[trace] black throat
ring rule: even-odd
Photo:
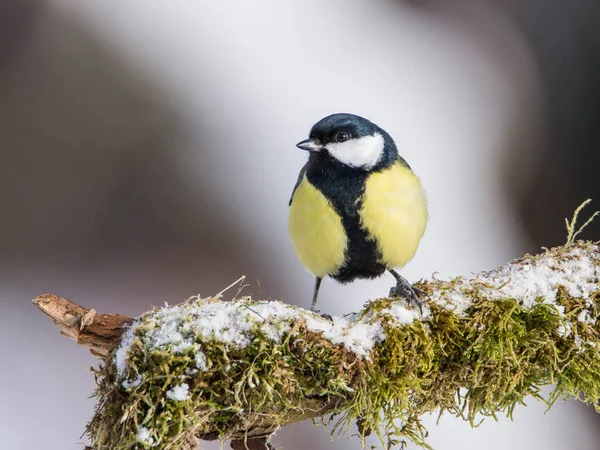
[[[343,283],[352,281],[357,278],[374,278],[379,276],[387,269],[381,262],[381,255],[377,247],[376,241],[361,227],[359,212],[362,206],[362,200],[367,178],[370,172],[352,168],[343,165],[325,153],[311,153],[306,169],[306,176],[309,182],[325,196],[341,217],[348,239],[345,265],[335,274],[328,274],[333,278]]]

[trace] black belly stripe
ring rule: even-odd
[[[381,254],[374,239],[361,227],[359,214],[362,204],[362,196],[364,192],[368,173],[343,166],[332,161],[325,155],[312,155],[306,167],[306,174],[308,181],[324,195],[341,217],[348,239],[344,265],[336,274],[328,274],[336,280],[343,283],[350,282],[358,278],[374,278],[380,276],[386,269],[385,265],[381,263]]]

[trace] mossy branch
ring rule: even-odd
[[[192,449],[199,439],[234,439],[233,448],[268,448],[265,439],[278,428],[300,420],[321,418],[333,412],[332,430],[338,430],[358,419],[363,436],[372,431],[391,444],[407,439],[426,447],[426,432],[419,418],[427,412],[449,412],[475,424],[481,417],[512,413],[529,395],[552,404],[557,398],[577,399],[597,406],[600,394],[600,252],[596,243],[578,241],[515,261],[493,271],[447,281],[433,280],[416,283],[430,296],[423,317],[397,299],[385,298],[370,302],[354,316],[329,321],[305,310],[277,302],[257,301],[248,297],[227,302],[216,299],[193,299],[183,304],[151,310],[135,320],[123,335],[111,325],[107,336],[106,324],[128,325],[131,318],[94,314],[59,297],[45,295],[34,300],[67,334],[105,359],[96,373],[98,406],[87,431],[94,449]],[[551,398],[542,399],[540,387],[555,384]]]

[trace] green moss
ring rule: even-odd
[[[398,443],[406,439],[426,447],[426,431],[420,421],[421,415],[432,412],[447,413],[462,417],[475,426],[482,417],[508,415],[529,396],[551,403],[560,398],[573,398],[597,405],[600,398],[600,331],[596,323],[600,310],[598,290],[586,300],[569,296],[565,289],[559,289],[555,305],[540,301],[526,309],[517,299],[503,298],[491,301],[476,286],[468,293],[474,302],[461,316],[434,303],[427,321],[401,325],[388,313],[393,300],[382,299],[369,303],[360,315],[381,323],[386,339],[373,348],[369,358],[361,358],[342,345],[334,345],[319,332],[310,331],[300,317],[279,342],[272,341],[259,326],[250,329],[251,343],[246,347],[238,347],[214,340],[197,340],[205,355],[208,370],[197,372],[193,352],[150,351],[142,342],[151,324],[142,317],[129,357],[126,373],[120,377],[111,356],[97,373],[98,410],[88,429],[95,450],[152,448],[136,439],[140,427],[146,427],[154,440],[154,449],[190,449],[197,438],[224,439],[247,430],[264,430],[265,435],[279,426],[336,411],[336,425],[345,427],[357,418],[363,420],[363,429],[376,431],[384,442]],[[190,386],[190,400],[172,401],[164,393],[183,382]],[[449,292],[461,279],[448,282],[434,281],[419,284],[428,292]],[[555,392],[547,399],[542,398],[539,387],[556,384]],[[123,380],[136,380],[139,376],[142,383],[126,390],[122,385]],[[254,303],[250,298],[240,301],[250,308]],[[583,250],[592,244],[579,243]],[[562,249],[554,249],[558,258]]]
[[[198,372],[192,350],[179,355],[169,351],[149,351],[142,343],[146,327],[143,322],[136,330],[136,337],[129,354],[127,372],[119,377],[112,356],[107,359],[106,365],[97,372],[99,408],[88,429],[95,449],[151,448],[151,444],[138,443],[137,434],[140,426],[149,428],[154,443],[158,448],[171,449],[185,448],[199,436],[224,439],[241,424],[248,428],[266,423],[299,420],[306,414],[303,408],[310,405],[310,398],[333,397],[344,400],[354,396],[364,372],[363,363],[355,354],[325,341],[320,335],[298,326],[291,330],[283,341],[278,344],[269,339],[258,329],[249,331],[253,338],[249,346],[243,348],[216,342],[200,342],[209,370]],[[191,401],[172,401],[164,394],[183,382],[189,383]],[[126,390],[122,385],[123,379],[134,380],[142,377],[139,385]]]

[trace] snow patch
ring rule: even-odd
[[[150,351],[159,350],[180,354],[186,352],[192,352],[198,369],[204,371],[209,370],[209,366],[198,340],[207,341],[215,340],[238,347],[248,347],[254,337],[250,330],[258,329],[269,339],[277,343],[281,343],[282,336],[289,332],[293,323],[300,316],[295,308],[276,301],[252,302],[241,300],[227,303],[211,301],[198,301],[159,309],[143,317],[144,331],[140,337],[144,346]],[[136,336],[136,331],[139,324],[139,320],[132,324],[126,333],[115,356],[115,362],[119,375],[125,375],[130,350]]]
[[[570,322],[566,321],[564,321],[560,326],[559,324],[558,330],[557,330],[560,337],[567,337],[571,335],[572,331],[572,326]]]
[[[144,316],[133,324],[126,333],[114,359],[119,373],[123,377],[126,371],[128,356],[136,336],[136,330],[139,324],[143,323],[143,328],[137,335],[148,352],[156,350],[173,352],[173,354],[188,353],[193,357],[198,371],[209,371],[211,364],[205,354],[199,341],[208,342],[215,340],[230,346],[247,347],[256,337],[257,332],[278,345],[297,321],[305,318],[308,330],[320,333],[334,345],[341,344],[361,357],[367,357],[374,346],[385,339],[383,328],[373,317],[373,313],[361,319],[357,315],[351,318],[337,317],[331,321],[277,301],[254,302],[243,299],[230,302],[198,301],[156,310]],[[410,324],[418,316],[418,312],[404,308],[399,301],[383,312],[389,315],[399,325]],[[133,387],[137,382],[127,380],[122,383],[125,388]],[[173,389],[171,396],[179,398],[181,391]]]
[[[166,394],[167,398],[174,401],[184,401],[190,399],[189,389],[189,385],[187,383],[183,383],[183,384],[173,387],[173,389],[167,391]]]
[[[135,338],[135,332],[137,328],[138,324],[138,320],[135,320],[129,327],[125,333],[121,341],[121,344],[115,355],[115,363],[117,370],[120,375],[123,375],[125,371],[127,366],[127,362],[132,345]]]
[[[596,325],[596,320],[593,319],[590,315],[590,311],[586,310],[582,310],[579,314],[577,318],[579,322],[592,326]]]
[[[128,389],[138,387],[142,382],[142,378],[143,377],[139,376],[136,379],[132,380],[124,380],[122,383],[123,388]]]
[[[143,426],[139,426],[141,427],[138,427],[138,432],[136,436],[137,440],[141,443],[151,445],[155,444],[154,443],[154,438],[152,437],[149,429]]]
[[[560,314],[564,313],[564,309],[556,303],[556,296],[559,285],[564,287],[571,297],[586,299],[594,292],[598,290],[597,281],[600,276],[600,268],[590,256],[590,252],[597,253],[599,247],[593,246],[585,251],[578,247],[567,249],[559,256],[554,252],[548,252],[528,261],[516,261],[494,270],[469,277],[453,280],[453,286],[450,290],[434,292],[432,296],[433,301],[459,314],[463,314],[472,303],[468,291],[475,288],[491,299],[513,298],[522,302],[526,308],[531,308],[539,302],[555,306]]]
[[[423,315],[416,309],[409,309],[404,306],[401,301],[397,301],[392,303],[390,307],[382,310],[379,314],[385,314],[390,316],[396,325],[408,325],[414,322],[415,319],[425,320],[429,317],[430,313],[428,308],[424,304],[423,309]]]
[[[514,298],[523,301],[524,307],[531,308],[539,301],[556,305],[555,300],[559,285],[563,286],[571,297],[587,299],[591,293],[597,290],[597,280],[600,275],[600,269],[589,256],[588,252],[584,252],[579,248],[575,248],[562,255],[559,260],[551,253],[542,255],[525,265],[512,263],[494,272],[488,281],[491,285],[486,291],[491,298]],[[593,247],[592,251],[597,251],[597,247]]]
[[[321,332],[325,338],[335,345],[342,344],[349,350],[362,357],[368,356],[374,345],[384,340],[384,333],[381,324],[377,323],[369,323],[361,320],[353,321],[343,317],[333,317],[332,321],[322,318],[314,316],[306,316],[306,325],[309,330],[316,332]]]

